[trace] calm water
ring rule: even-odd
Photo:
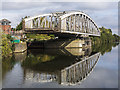
[[[89,47],[85,49],[79,48],[68,49],[64,50],[54,49],[49,49],[45,50],[39,49],[32,49],[27,51],[23,53],[16,53],[12,56],[6,59],[3,59],[3,63],[2,66],[3,72],[2,70],[3,77],[2,75],[3,80],[2,85],[3,83],[3,88],[63,88],[61,87],[66,88],[64,87],[71,88],[117,88],[118,86],[118,45],[114,44],[109,44],[111,45],[105,45]]]

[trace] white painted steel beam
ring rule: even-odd
[[[35,16],[24,19],[25,21],[25,22],[30,20],[33,19],[40,17],[48,16],[52,16],[54,14],[41,14],[36,16]]]
[[[77,14],[81,14],[87,16],[85,17],[90,18],[91,21],[97,26],[97,25],[93,20],[92,18],[91,20],[91,17],[86,14],[82,12],[72,12],[65,14],[61,16],[60,15],[61,20],[69,16]]]
[[[65,31],[63,30],[60,32],[65,33],[75,34],[79,34],[83,35],[81,34],[85,35],[89,35],[96,36],[101,36],[99,34],[95,34],[87,33],[76,32],[72,31]]]
[[[94,35],[97,34],[95,35],[100,36],[100,32],[99,28],[98,28],[96,23],[86,14],[82,12],[78,11],[73,11],[75,12],[68,12],[61,14],[57,13],[59,14],[54,13],[48,14],[42,14],[35,16],[24,19],[25,21],[25,28],[38,28],[42,26],[43,26],[43,22],[45,27],[43,28],[49,28],[49,25],[50,24],[50,28],[52,28],[54,30],[55,25],[59,25],[62,27],[56,26],[58,27],[62,30],[59,31],[67,31],[64,29],[68,29],[66,27],[67,23],[66,25],[66,20],[68,17],[68,27],[70,32],[68,33],[73,33],[73,32],[77,34],[79,33],[82,34],[82,33],[85,34],[83,33]],[[48,16],[49,18],[52,17],[50,20],[50,23],[49,23],[49,19],[48,19],[48,23],[46,23],[47,18]],[[42,22],[40,22],[40,18],[42,17],[46,17],[46,18],[44,18]],[[60,20],[62,21],[60,21],[61,25],[56,23],[60,23],[57,21],[59,17]],[[37,20],[35,22],[35,19],[39,19]],[[33,20],[34,22],[34,27],[33,24]],[[57,19],[54,18],[57,17]],[[42,23],[42,25],[39,24]],[[82,18],[81,16],[82,14]],[[71,18],[72,16],[72,20]],[[87,33],[86,32],[87,30]]]

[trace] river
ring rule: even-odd
[[[23,53],[15,53],[11,56],[8,58],[3,58],[2,67],[2,87],[5,88],[118,88],[118,47],[119,45],[114,44],[110,45],[94,46],[83,49],[81,48],[63,49],[30,49],[26,51]]]

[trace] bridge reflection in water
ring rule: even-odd
[[[85,58],[81,61],[74,64],[70,66],[65,68],[66,69],[61,70],[61,84],[72,85],[78,83],[80,83],[80,81],[84,80],[89,74],[93,69],[95,66],[99,58],[100,54],[101,53],[97,53],[87,58]]]
[[[59,50],[54,49],[54,50],[50,52],[51,51],[44,51],[43,54],[46,55],[54,55],[59,54],[56,52],[59,52],[60,55],[55,56],[55,60],[49,60],[45,62],[41,62],[41,64],[38,64],[34,65],[34,68],[27,67],[23,65],[24,71],[24,81],[29,81],[42,83],[53,82],[58,82],[59,84],[66,85],[74,85],[78,84],[88,76],[94,68],[96,64],[97,63],[100,56],[100,54],[99,52],[91,54],[91,48],[83,49],[79,48],[75,49],[73,47],[73,51],[72,53],[72,49],[62,50],[59,51]],[[62,59],[59,57],[65,57],[62,55],[64,55],[70,58],[66,58],[66,62],[64,58],[63,62]],[[65,65],[58,65],[61,63],[59,63],[61,60],[62,64],[67,64]],[[30,50],[30,53],[33,53],[34,51],[34,50]],[[37,50],[35,50],[36,53],[38,53]],[[56,59],[57,61],[58,63],[55,62]],[[67,63],[67,61],[68,59],[69,63]],[[57,59],[60,58],[59,61]],[[25,61],[26,60],[22,61],[25,62]],[[71,58],[72,60],[69,59]],[[37,57],[36,55],[35,57]],[[54,71],[53,69],[54,67]],[[73,60],[74,59],[76,60]],[[62,67],[59,67],[60,66]]]

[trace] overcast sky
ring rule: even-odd
[[[104,26],[104,27],[112,29],[113,33],[119,34],[118,33],[118,2],[73,2],[75,3],[71,2],[32,2],[33,0],[28,1],[30,2],[7,2],[10,0],[2,2],[2,17],[0,19],[5,18],[11,21],[12,23],[11,22],[12,27],[16,27],[16,25],[20,22],[22,17],[27,16],[33,16],[38,15],[44,13],[49,13],[57,11],[63,11],[67,10],[68,11],[73,10],[77,10],[82,11],[86,13],[95,21],[98,26],[99,27]]]

